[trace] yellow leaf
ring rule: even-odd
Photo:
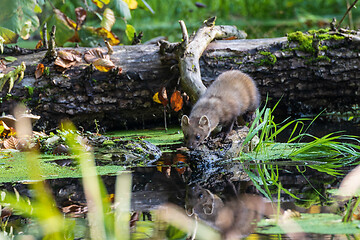
[[[103,8],[104,4],[106,5],[109,4],[110,0],[92,0],[92,1],[97,7],[102,8]]]
[[[115,46],[113,45],[118,45],[120,42],[119,38],[112,32],[107,30],[108,29],[102,28],[97,28],[95,31],[96,34],[107,40],[111,44],[109,45]]]
[[[138,5],[137,1],[135,0],[122,0],[127,3],[130,9],[136,9]]]
[[[93,62],[93,64],[96,68],[97,69],[102,72],[107,72],[113,68],[115,67],[115,66],[111,60],[100,58]]]
[[[161,101],[159,99],[159,92],[156,92],[153,97],[153,101],[157,103],[161,104]]]

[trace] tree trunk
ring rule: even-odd
[[[164,61],[157,45],[138,45],[134,46],[115,46],[111,59],[114,64],[122,68],[122,74],[93,71],[86,65],[76,65],[62,73],[55,70],[54,65],[50,63],[50,74],[36,79],[34,75],[37,64],[41,62],[45,55],[45,51],[19,56],[11,65],[16,66],[24,61],[27,67],[24,78],[20,83],[16,83],[11,93],[7,95],[8,85],[0,92],[1,112],[10,113],[14,103],[23,102],[36,114],[42,116],[37,126],[48,129],[58,125],[61,119],[68,119],[85,128],[94,128],[96,119],[99,125],[109,128],[146,127],[153,125],[160,125],[163,121],[163,106],[153,101],[152,97],[162,86],[166,86],[169,97],[175,87],[179,90],[178,81],[179,75],[178,68],[172,68],[178,62],[170,60]],[[321,46],[328,46],[320,50],[315,47],[313,52],[297,50],[302,46],[296,42],[288,42],[286,38],[242,40],[218,40],[211,43],[200,58],[200,65],[202,80],[207,87],[221,72],[232,69],[239,69],[253,77],[258,84],[264,104],[267,95],[269,99],[268,106],[273,106],[281,99],[278,108],[282,114],[290,115],[317,114],[322,110],[343,112],[351,110],[359,102],[360,70],[359,45],[356,39],[347,38],[321,41]],[[172,115],[173,124],[178,124],[178,118],[183,112],[176,113],[168,108],[167,112]],[[80,52],[84,52],[86,48],[76,48]]]

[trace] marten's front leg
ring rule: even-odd
[[[229,122],[224,124],[222,128],[221,132],[219,136],[224,140],[226,139],[233,128],[234,123],[236,119],[235,117],[234,119],[231,119],[233,120]]]

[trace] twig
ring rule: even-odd
[[[57,57],[57,53],[55,48],[56,46],[55,41],[55,37],[56,27],[54,24],[50,33],[50,38],[48,42],[48,49],[46,53],[45,58],[46,59],[50,62],[55,60]]]
[[[183,41],[186,47],[187,44],[188,46],[189,39],[188,32],[184,21],[183,20],[179,20],[179,23],[182,31],[183,37]]]
[[[352,5],[348,8],[341,20],[340,20],[338,25],[337,27],[338,29],[345,18],[346,16],[350,11],[356,4],[358,1],[359,0],[355,0]]]
[[[47,23],[45,22],[42,30],[43,36],[43,40],[44,48],[47,49],[48,49],[48,45],[47,32]]]
[[[168,129],[167,126],[166,113],[166,108],[164,105],[164,123],[165,131],[166,133]]]

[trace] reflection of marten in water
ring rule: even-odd
[[[259,106],[260,96],[255,83],[252,78],[238,70],[231,70],[223,73],[214,81],[200,98],[194,106],[189,117],[185,115],[182,117],[181,124],[186,144],[189,149],[194,149],[202,143],[219,124],[223,125],[223,130],[225,136],[230,132],[237,117],[244,114],[252,115]]]
[[[208,190],[197,185],[190,189],[187,200],[186,207],[188,215],[195,214],[209,225],[220,231],[223,236],[223,239],[238,239],[246,236],[253,232],[256,227],[257,222],[259,222],[264,215],[268,216],[272,215],[276,212],[269,201],[268,203],[263,197],[253,194],[241,194],[236,198],[225,203],[217,195],[212,193]]]

